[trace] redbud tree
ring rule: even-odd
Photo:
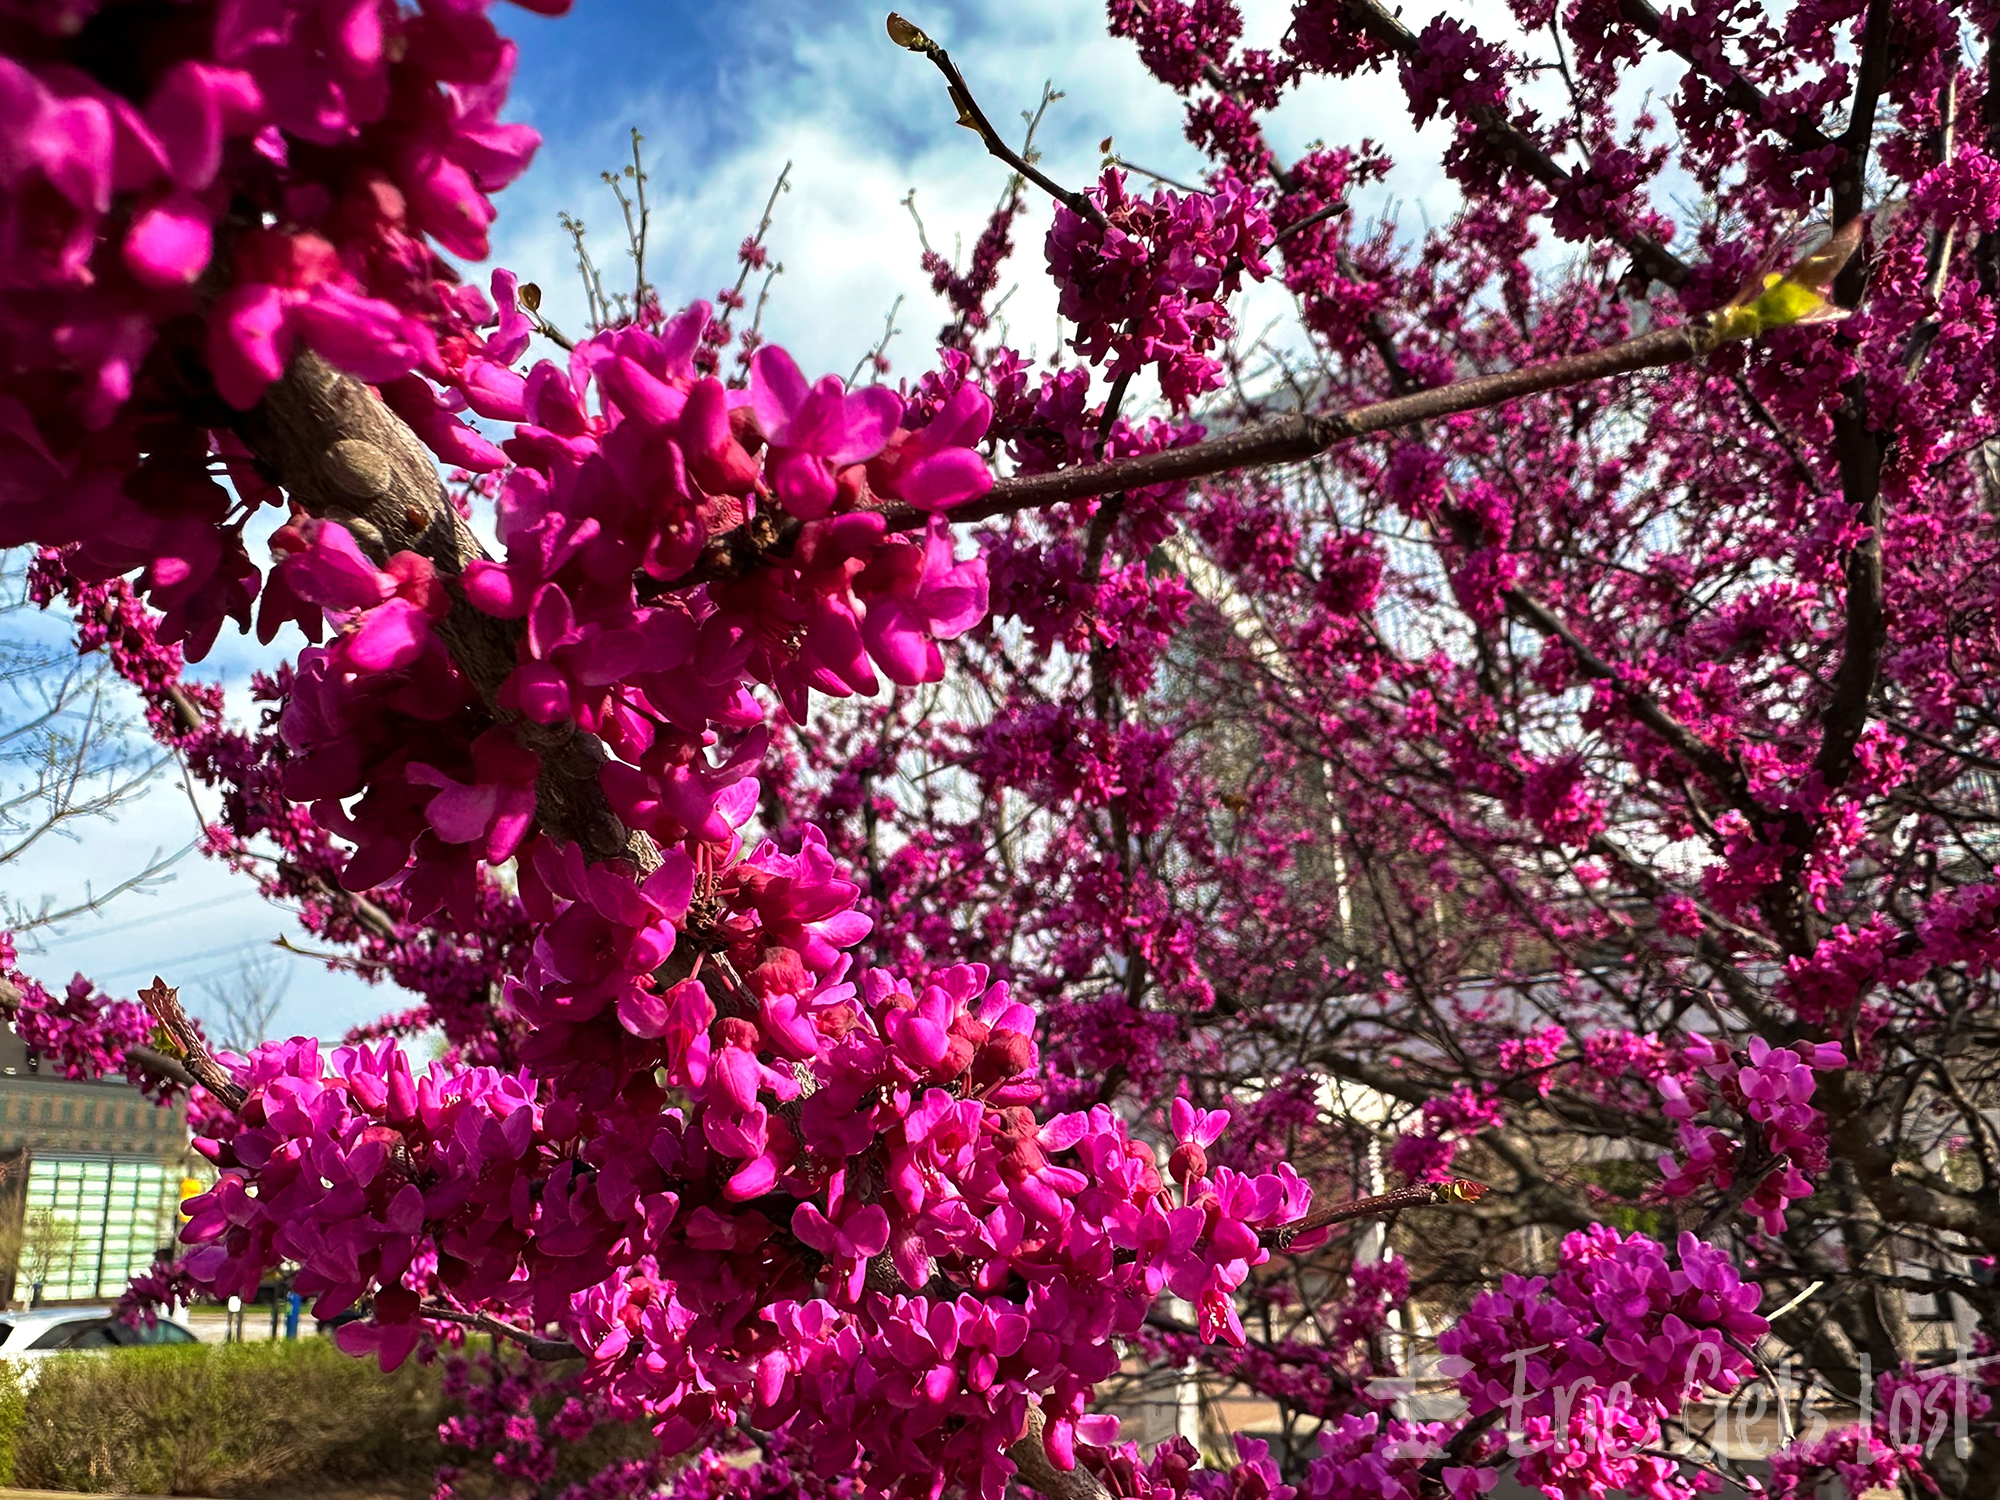
[[[559,1447],[606,1420],[649,1425],[658,1445],[577,1490],[998,1496],[1013,1477],[1055,1496],[1477,1496],[1507,1474],[1552,1496],[1687,1496],[1736,1479],[1695,1414],[1751,1382],[1847,1404],[1859,1418],[1791,1429],[1762,1482],[1783,1495],[1897,1484],[1974,1495],[1999,1456],[1988,1395],[2000,1229],[1992,968],[1999,957],[1993,299],[2000,290],[2000,118],[1984,3],[1529,1],[1412,28],[1370,0],[1300,0],[1273,48],[1248,47],[1233,0],[1111,0],[1108,24],[1185,106],[1204,181],[1060,180],[992,127],[969,60],[892,15],[884,61],[937,72],[940,114],[1002,193],[966,264],[925,258],[952,318],[911,380],[813,378],[743,315],[763,230],[716,302],[678,306],[656,261],[567,334],[508,271],[461,280],[536,137],[501,118],[515,54],[481,0],[19,0],[5,9],[0,543],[36,549],[35,584],[144,696],[153,733],[223,798],[207,848],[413,1002],[327,1054],[307,1039],[218,1054],[159,980],[132,1002],[6,970],[12,1024],[60,1066],[187,1093],[217,1181],[132,1303],[247,1294],[279,1272],[385,1367],[487,1333],[533,1363],[452,1366],[466,1412],[446,1437],[541,1486]],[[1443,121],[1461,212],[1435,231],[1351,211],[1398,168],[1367,142],[1278,155],[1267,118],[1301,82],[1393,77],[1415,122]],[[1119,1381],[1193,1364],[1274,1402],[1283,1432],[1204,1468],[1185,1439],[1141,1451],[1102,1406]],[[1041,363],[1008,346],[995,310],[1015,241],[1040,214],[1066,347]],[[186,668],[229,626],[274,648],[250,726]],[[1426,1421],[1374,1378],[1410,1369],[1456,1389],[1460,1415]],[[1246,285],[1288,291],[1298,323],[1275,343],[1237,325]],[[1912,1324],[1913,1294],[1962,1314],[1965,1361]],[[1403,1210],[1390,1259],[1357,1255],[1356,1221]],[[421,1068],[403,1039],[435,1028],[447,1055]],[[267,505],[283,520],[257,559],[243,538]]]

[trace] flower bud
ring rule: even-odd
[[[973,1060],[975,1049],[974,1043],[963,1036],[952,1035],[944,1056],[933,1070],[936,1076],[945,1080],[955,1079],[966,1070]]]
[[[806,993],[811,987],[811,980],[799,955],[791,948],[773,945],[765,950],[759,963],[744,976],[751,991],[761,999],[780,994],[797,995]]]
[[[1177,1147],[1170,1157],[1169,1170],[1175,1180],[1185,1186],[1206,1176],[1208,1168],[1205,1152],[1199,1142],[1189,1141]]]
[[[886,18],[886,29],[891,41],[902,48],[916,52],[928,52],[935,44],[923,31],[897,13],[891,11]]]
[[[1020,1032],[1003,1030],[990,1033],[986,1043],[979,1050],[973,1066],[972,1082],[975,1088],[985,1088],[1004,1081],[1026,1070],[1032,1059],[1032,1044],[1029,1038]]]

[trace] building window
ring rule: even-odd
[[[159,1249],[172,1243],[176,1204],[167,1170],[156,1163],[44,1156],[32,1161],[26,1188],[26,1236],[17,1270],[17,1296],[26,1301],[35,1295],[34,1280],[39,1280],[42,1301],[110,1299],[120,1295],[131,1276],[148,1268]]]

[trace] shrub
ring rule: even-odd
[[[0,1361],[0,1486],[11,1486],[15,1481],[17,1443],[24,1412],[25,1390],[18,1366],[8,1361]]]
[[[385,1476],[427,1475],[439,1456],[436,1430],[441,1408],[436,1371],[413,1363],[386,1377],[372,1363],[345,1357],[326,1339],[291,1342],[164,1346],[62,1356],[49,1360],[21,1403],[12,1480],[21,1486],[103,1493],[228,1496],[249,1494],[281,1486],[295,1494],[300,1480],[320,1485]]]

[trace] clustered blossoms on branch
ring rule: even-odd
[[[490,193],[525,166],[533,134],[497,121],[514,55],[476,0],[393,6],[48,0],[0,21],[7,277],[0,540],[46,546],[36,580],[143,691],[154,728],[225,801],[209,849],[304,907],[312,931],[425,1000],[327,1056],[304,1040],[267,1046],[197,1097],[203,1144],[223,1174],[141,1296],[246,1292],[283,1262],[324,1314],[370,1299],[341,1342],[392,1364],[456,1326],[584,1357],[582,1413],[649,1421],[668,1451],[759,1432],[763,1492],[997,1493],[1019,1468],[1128,1496],[1474,1496],[1507,1464],[1554,1495],[1695,1490],[1665,1446],[1687,1401],[1746,1379],[1758,1290],[1698,1239],[1593,1227],[1703,1195],[1768,1282],[1793,1287],[1831,1232],[1888,1221],[1955,1256],[1987,1234],[1948,1170],[1910,1170],[1874,1137],[1886,1100],[1960,1120],[1991,1184],[1991,1146],[1945,1055],[1888,1059],[1988,1006],[1993,868],[1959,793],[1991,756],[1990,566],[1927,574],[1908,559],[1984,531],[1981,489],[1952,468],[1985,449],[2000,190],[1949,5],[1805,0],[1777,23],[1718,6],[1515,5],[1523,37],[1551,36],[1555,71],[1454,15],[1412,33],[1370,0],[1301,0],[1276,51],[1249,48],[1229,0],[1112,0],[1110,23],[1188,103],[1209,186],[1137,196],[1119,171],[1059,202],[1044,254],[1086,365],[1047,369],[977,339],[1020,206],[1011,185],[954,300],[959,335],[914,389],[809,381],[787,354],[698,304],[671,318],[643,278],[620,321],[524,371],[539,304],[503,270],[481,296],[438,255],[482,256]],[[1136,483],[1023,516],[990,491],[1003,452],[1022,479],[1259,432],[1229,301],[1268,274],[1299,297],[1316,363],[1284,374],[1281,410],[1319,414],[1627,340],[1637,319],[1773,337],[1633,392],[1608,385],[1327,453],[1314,479]],[[1364,1191],[1366,1143],[1388,1124],[1394,1168],[1433,1181],[1469,1155],[1515,1188],[1422,1247],[1426,1284],[1477,1290],[1445,1348],[1471,1412],[1445,1422],[1396,1418],[1369,1390],[1408,1268],[1354,1266],[1351,1241],[1289,1281],[1314,1180]],[[1366,142],[1279,163],[1259,120],[1297,82],[1394,64],[1413,119],[1443,118],[1466,212],[1419,244],[1336,211],[1390,164]],[[1141,1455],[1089,1401],[1126,1349],[1203,1360],[1318,1424],[1211,1472],[1180,1442]],[[148,1018],[80,981],[61,1001],[10,973],[17,1026],[69,1069],[138,1068]],[[312,643],[255,688],[269,722],[240,734],[180,663],[252,618],[266,644],[293,625]],[[503,557],[487,558],[429,482],[377,467],[412,433],[494,507]],[[1865,1433],[1783,1455],[1785,1482],[1921,1471],[1899,1437]],[[1615,101],[1654,50],[1684,58],[1677,155]],[[1836,246],[1767,281],[1788,217],[1830,191]],[[1646,197],[1676,158],[1721,207],[1687,236]],[[539,1483],[547,1449],[507,1429],[528,1391],[499,1377],[487,1413]],[[1911,210],[1863,219],[1876,132]],[[264,576],[241,545],[250,513],[290,501]],[[948,643],[981,718],[950,722],[936,697]],[[1574,278],[1532,275],[1541,222],[1583,256]],[[452,1050],[420,1077],[394,1035],[435,1021]],[[1509,1456],[1491,1425],[1520,1403],[1538,1450]],[[962,119],[984,120],[935,42],[890,28],[945,69]],[[1328,1116],[1335,1082],[1381,1102],[1373,1121]],[[962,559],[952,515],[1003,516]],[[1192,1304],[1193,1327],[1148,1325],[1163,1294]],[[1134,416],[1146,375],[1172,416]],[[743,388],[712,378],[735,336]],[[1565,1229],[1549,1254],[1503,1236]],[[1839,1151],[1852,1184],[1809,1180]],[[1914,1365],[1892,1389],[1947,1389]]]
[[[1595,387],[1331,450],[1308,479],[1247,474],[999,519],[986,542],[996,615],[1038,648],[1016,655],[1007,629],[969,639],[954,665],[980,702],[960,723],[905,702],[796,738],[805,759],[839,766],[805,806],[868,879],[876,942],[1003,961],[1048,1020],[1045,1049],[1076,1100],[1154,1101],[1181,1081],[1238,1113],[1231,1140],[1365,1192],[1364,1150],[1387,1128],[1393,1170],[1488,1176],[1509,1207],[1404,1240],[1427,1299],[1464,1306],[1501,1267],[1573,1279],[1592,1219],[1645,1228],[1674,1275],[1679,1228],[1725,1240],[1783,1317],[1765,1349],[1799,1352],[1820,1400],[1856,1403],[1881,1369],[1947,1359],[1953,1327],[1900,1316],[1906,1294],[1995,1331],[1994,892],[1992,768],[1999,756],[1992,481],[2000,193],[1990,6],[1832,0],[1772,6],[1518,3],[1415,19],[1373,0],[1300,0],[1282,32],[1251,40],[1240,6],[1203,0],[1110,0],[1111,27],[1186,105],[1219,213],[1242,191],[1272,228],[1262,259],[1299,302],[1308,339],[1215,355],[1231,384],[1196,416],[1225,433],[1413,392],[1694,317],[1732,326],[1812,322],[1635,387]],[[1279,1406],[1278,1470],[1296,1485],[1333,1429],[1362,1493],[1434,1493],[1471,1455],[1407,1457],[1424,1439],[1286,1360],[1291,1341],[1324,1338],[1328,1302],[1275,1271],[1251,1282],[1248,1350],[1174,1347]],[[1368,76],[1445,131],[1462,210],[1430,230],[1326,211],[1391,170],[1365,140],[1280,160],[1269,115],[1296,85]],[[1019,473],[1082,464],[1131,414],[1072,371],[1041,375],[1009,348],[966,349]],[[1178,293],[1143,243],[1098,227],[1073,195],[1060,200],[1045,252],[1079,318],[1078,353],[1118,371],[1142,355],[1146,311],[1090,296],[1098,282]],[[1686,1437],[1667,1405],[1600,1386],[1592,1417],[1572,1391],[1570,1457],[1529,1471],[1556,1494],[1698,1482],[1642,1454]],[[1867,1489],[1869,1451],[1899,1453],[1875,1473],[1977,1494],[2000,1437],[1978,1399],[1966,1451],[1892,1437],[1802,1443],[1778,1465],[1802,1494],[1832,1471]],[[1104,1477],[1116,1494],[1180,1493],[1173,1461],[1124,1454]],[[1787,278],[1774,269],[1803,219],[1839,228]],[[1713,207],[1665,212],[1677,173],[1698,181]],[[1141,204],[1118,179],[1089,206]],[[1182,1367],[1157,1360],[1156,1399]]]
[[[24,1044],[68,1079],[85,1079],[124,1074],[141,1086],[158,1092],[161,1082],[129,1058],[130,1049],[151,1042],[155,1023],[141,1004],[103,996],[82,974],[75,975],[58,998],[20,970],[13,933],[0,932],[0,985],[5,987],[9,1024]]]
[[[12,9],[0,28],[0,74],[11,101],[6,116],[5,369],[0,401],[10,483],[0,499],[0,542],[72,546],[71,568],[95,580],[142,570],[140,586],[168,632],[203,654],[226,617],[245,624],[257,584],[231,494],[209,472],[210,430],[246,504],[270,495],[225,429],[281,375],[294,348],[314,348],[436,426],[429,388],[410,374],[450,377],[453,338],[487,313],[431,246],[471,259],[485,256],[493,193],[523,171],[538,139],[529,128],[497,121],[516,56],[479,3],[426,5],[419,11],[282,3],[188,3],[162,13],[148,0],[44,0]],[[532,8],[559,14],[568,0],[537,0]]]

